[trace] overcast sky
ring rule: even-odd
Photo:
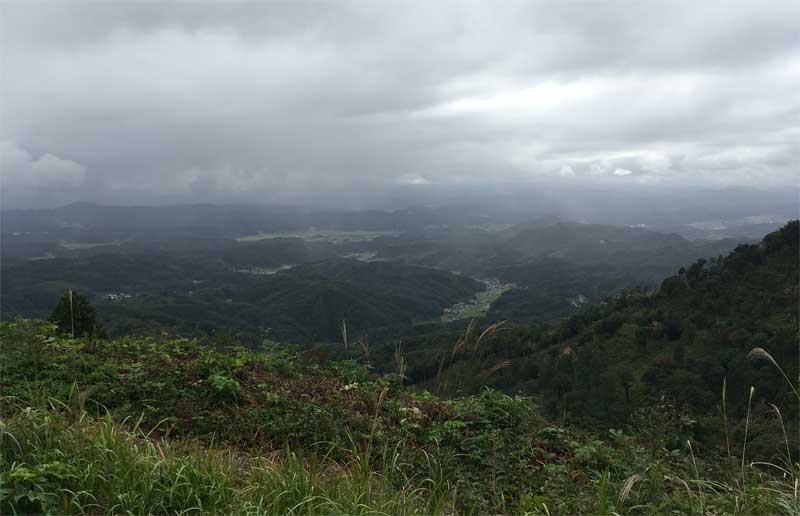
[[[559,180],[569,184],[797,187],[800,153],[800,1],[640,2],[437,2],[423,1],[205,3],[135,2],[4,2],[2,8],[2,124],[0,131],[3,206],[47,206],[75,200],[150,203],[165,199],[239,201],[290,199],[305,192],[360,191],[400,184],[470,184]]]

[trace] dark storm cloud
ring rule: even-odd
[[[796,183],[800,129],[800,50],[798,2],[670,2],[657,3],[489,2],[464,3],[396,2],[175,3],[159,2],[101,3],[2,3],[2,129],[0,133],[4,204],[51,204],[80,198],[127,203],[173,200],[296,200],[308,193],[331,191],[358,192],[398,183],[481,183],[555,178],[573,182],[778,186]]]

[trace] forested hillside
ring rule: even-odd
[[[798,329],[798,243],[800,236],[797,220],[764,238],[759,245],[740,245],[725,258],[701,259],[663,281],[658,291],[630,289],[598,306],[592,306],[556,326],[537,325],[506,327],[484,338],[479,349],[454,348],[459,334],[451,332],[405,338],[404,343],[409,363],[408,374],[413,381],[442,392],[472,393],[487,385],[510,392],[538,395],[549,414],[574,421],[588,420],[607,425],[623,424],[641,416],[641,408],[665,403],[695,415],[694,429],[704,435],[707,443],[720,444],[718,413],[721,402],[725,384],[728,415],[739,420],[746,414],[751,386],[755,387],[751,403],[760,414],[767,413],[770,403],[776,404],[791,421],[796,421],[797,404],[789,387],[768,361],[749,361],[747,352],[756,347],[765,348],[791,379],[797,377]],[[778,428],[769,423],[749,430],[769,442]],[[474,344],[483,327],[478,326],[464,339]]]
[[[566,222],[550,217],[544,217],[530,222],[488,230],[477,227],[438,227],[405,233],[399,237],[384,237],[373,240],[367,247],[375,250],[381,258],[400,259],[421,265],[490,275],[500,268],[543,258],[560,259],[577,264],[603,264],[627,268],[643,279],[660,278],[677,265],[700,256],[711,256],[732,249],[733,241],[726,239],[711,241],[690,241],[676,234],[668,234],[637,228]]]
[[[71,206],[44,217],[42,224],[66,223],[64,228],[3,234],[0,310],[5,321],[16,316],[47,317],[61,293],[71,289],[91,298],[111,335],[175,333],[185,336],[237,335],[250,342],[269,329],[274,338],[302,343],[339,340],[339,326],[344,318],[359,337],[414,332],[414,325],[440,319],[448,308],[448,319],[483,317],[489,322],[507,319],[520,323],[560,320],[629,286],[653,286],[670,271],[701,256],[713,256],[734,246],[730,241],[689,241],[679,236],[633,228],[567,223],[549,216],[519,225],[447,225],[414,226],[403,232],[374,230],[368,213],[331,218],[332,230],[319,229],[263,233],[259,231],[240,239],[209,235],[201,230],[189,237],[175,228],[192,221],[192,214],[234,232],[234,221],[269,212],[202,207],[160,208],[155,211],[166,216],[176,212],[168,234],[119,233],[119,240],[89,239],[85,233],[104,226],[102,220],[92,225],[89,215],[105,210],[95,206]],[[122,214],[136,214],[144,209],[109,210],[109,227],[125,228]],[[477,300],[475,293],[490,284],[503,286]],[[417,211],[392,215],[415,219]],[[154,223],[150,213],[139,224]]]
[[[415,323],[438,318],[444,308],[472,295],[484,286],[471,279],[446,272],[394,263],[337,259],[304,264],[282,271],[239,271],[213,260],[170,257],[163,254],[144,255],[102,254],[83,258],[28,261],[3,269],[2,310],[6,319],[19,315],[47,317],[61,293],[69,289],[90,294],[97,300],[102,321],[112,335],[155,334],[165,331],[186,335],[241,334],[246,341],[258,340],[263,332],[269,330],[272,338],[297,342],[340,340],[342,320],[351,320],[354,332],[383,327],[406,327]]]

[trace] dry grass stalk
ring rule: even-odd
[[[437,394],[441,393],[441,388],[442,376],[446,355],[446,351],[444,351],[441,356],[440,362],[437,375]]]
[[[360,347],[364,358],[366,362],[370,362],[370,347],[367,334],[365,334],[359,342]]]
[[[465,333],[463,337],[458,340],[460,344],[459,349],[466,350],[471,336],[475,328],[476,324],[475,320],[471,319],[466,329]]]
[[[457,353],[463,352],[466,347],[466,343],[463,339],[463,337],[459,337],[459,338],[454,345],[451,351],[451,359],[454,358]]]
[[[732,458],[731,450],[729,432],[727,418],[727,413],[726,402],[727,398],[726,394],[727,388],[727,377],[725,377],[723,381],[722,398],[722,406],[721,410],[725,437],[726,443],[726,447],[728,459]]]
[[[695,473],[695,477],[698,485],[698,489],[699,497],[701,505],[701,514],[705,514],[705,503],[702,485],[700,478],[699,471],[696,460],[690,440],[687,440],[687,444],[690,452],[693,465]]]
[[[400,383],[402,385],[405,378],[405,374],[407,366],[407,363],[405,357],[402,353],[402,343],[396,347],[395,354],[395,365],[396,371],[399,377]]]
[[[744,437],[742,446],[741,469],[741,475],[742,487],[744,488],[745,477],[744,476],[744,472],[746,453],[746,446],[748,434],[750,417],[751,413],[751,407],[752,399],[754,392],[754,387],[751,385],[748,401],[747,411],[747,415],[745,425]]]
[[[788,437],[780,408],[770,402],[771,409],[777,417],[780,424],[783,436],[787,454],[787,465],[793,464],[791,455],[790,446],[788,441]]]
[[[641,475],[635,473],[626,479],[620,492],[618,498],[619,502],[624,502],[628,497],[633,487],[638,481],[642,479]]]
[[[496,364],[486,371],[483,378],[487,378],[497,371],[507,368],[511,366],[511,360],[506,360]]]
[[[481,333],[479,337],[476,341],[474,347],[473,352],[477,353],[480,345],[484,338],[490,337],[502,328],[508,321],[500,321],[490,325]]]
[[[748,360],[758,360],[760,359],[765,360],[772,364],[782,375],[799,401],[800,401],[800,395],[793,382],[788,377],[784,371],[770,353],[763,348],[757,347],[752,349],[748,355]]]
[[[379,412],[382,401],[384,397],[388,391],[388,387],[384,387],[380,393],[378,399],[376,403],[375,412],[369,436],[367,446],[366,455],[367,461],[369,458],[372,445],[377,429],[379,418]]]
[[[73,297],[73,292],[70,288],[69,293],[70,313],[71,329],[71,333],[73,338],[75,338],[76,337],[75,332],[74,320]]]

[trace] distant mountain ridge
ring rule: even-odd
[[[345,210],[317,210],[293,206],[269,205],[216,205],[210,204],[151,206],[104,206],[92,203],[80,202],[57,208],[47,209],[3,210],[1,230],[6,233],[40,232],[57,230],[87,237],[110,239],[148,236],[235,237],[263,232],[296,231],[312,228],[347,230],[407,230],[456,221],[467,224],[483,224],[488,218],[481,215],[455,214],[424,207],[418,207],[394,211],[372,210],[361,211]]]
[[[272,231],[296,231],[311,227],[335,229],[387,229],[405,231],[439,225],[460,226],[496,224],[517,224],[548,217],[616,226],[640,226],[664,232],[676,232],[692,238],[757,236],[776,229],[789,218],[796,216],[797,192],[733,188],[721,189],[670,189],[629,188],[618,190],[547,184],[520,184],[506,186],[448,188],[444,185],[408,190],[398,197],[363,199],[357,203],[343,201],[328,205],[254,204],[170,204],[150,206],[104,206],[89,202],[78,202],[55,208],[31,209],[4,209],[0,214],[2,231],[8,233],[74,230],[71,234],[83,238],[110,239],[159,235],[163,237],[182,236],[229,237]],[[715,228],[708,225],[724,220],[727,228]]]

